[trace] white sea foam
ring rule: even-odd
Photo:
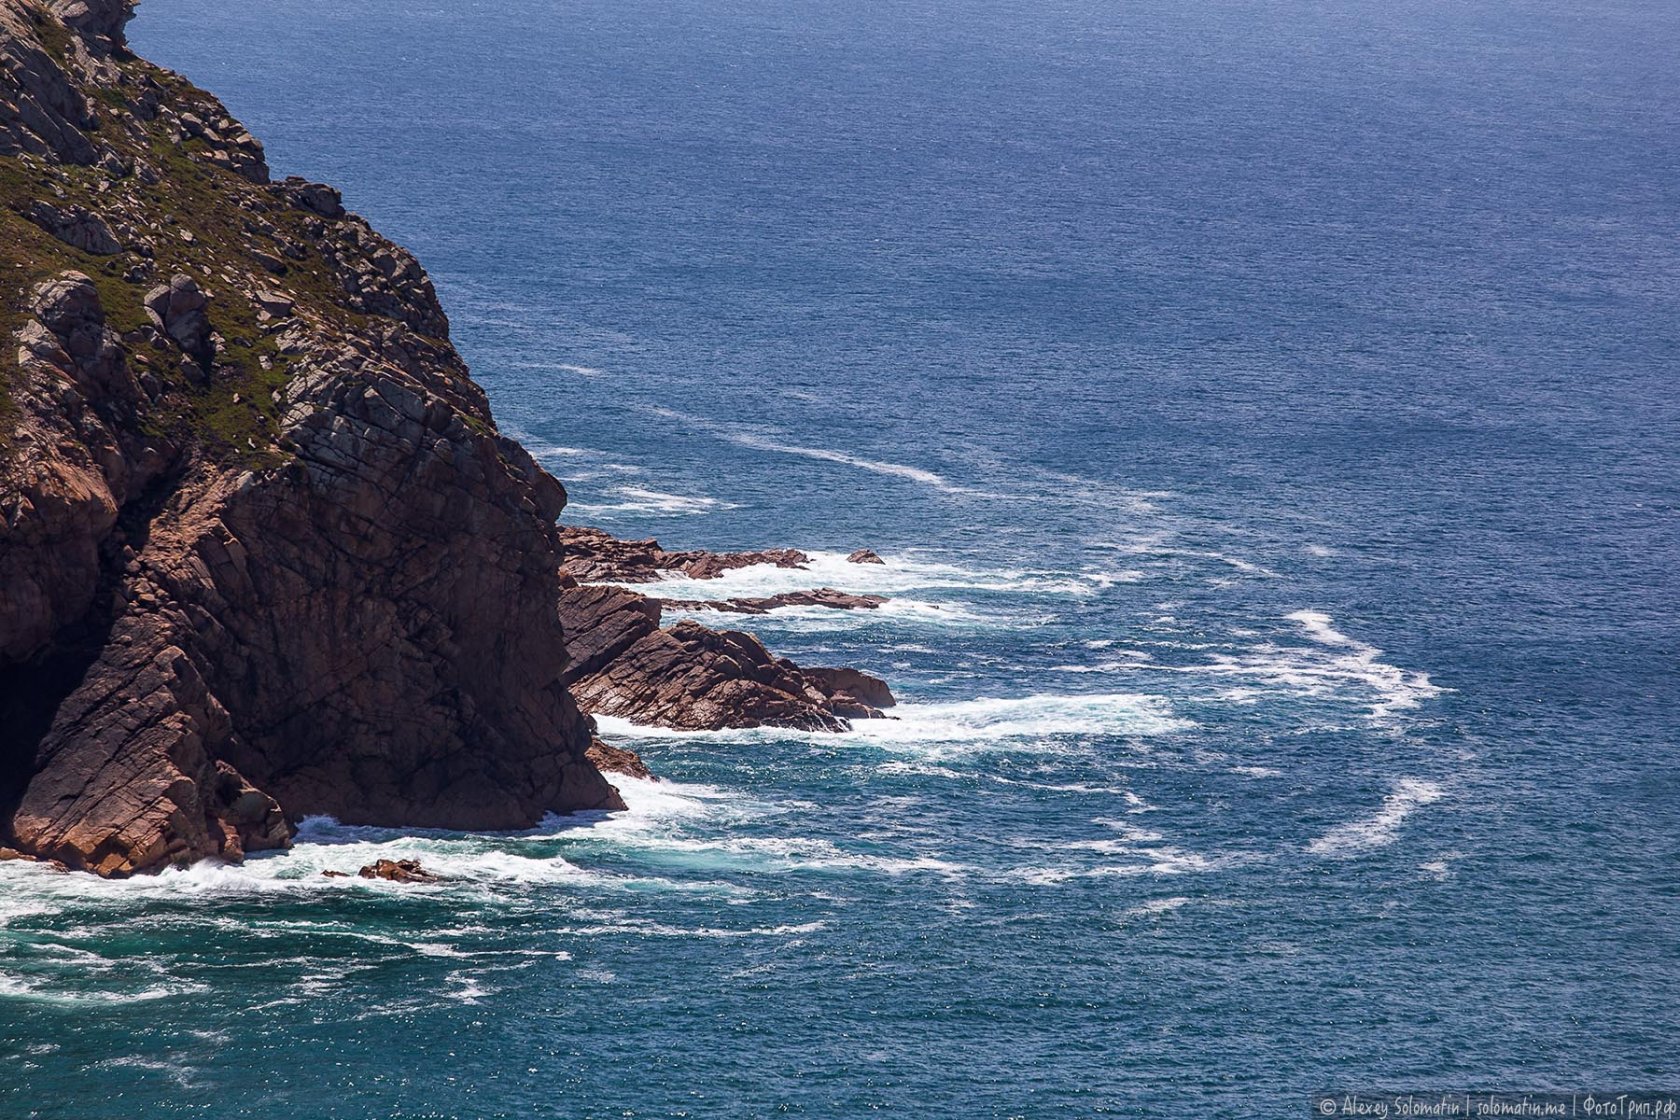
[[[117,1004],[145,1003],[199,994],[208,990],[208,985],[195,981],[175,979],[148,985],[131,991],[111,990],[86,990],[70,991],[45,980],[28,979],[0,972],[0,1000],[15,1000],[69,1007],[96,1007]]]
[[[1006,870],[995,876],[1002,880],[1040,886],[1056,886],[1078,880],[1143,876],[1173,876],[1208,872],[1222,866],[1223,862],[1175,847],[1137,848],[1129,852],[1137,857],[1133,862],[1105,864],[1095,866],[1027,867]]]
[[[573,817],[549,816],[538,826],[537,835],[584,841],[599,837],[614,838],[630,833],[639,833],[699,822],[731,823],[766,815],[772,808],[719,787],[697,783],[645,779],[614,773],[611,779],[628,806],[628,811],[616,813],[585,828],[578,828]],[[628,725],[608,717],[596,717],[603,735],[615,724]]]
[[[1447,690],[1433,684],[1425,672],[1402,669],[1383,661],[1381,649],[1353,638],[1337,629],[1327,614],[1303,609],[1284,616],[1299,626],[1311,646],[1288,646],[1266,641],[1239,653],[1214,653],[1209,662],[1197,665],[1153,666],[1169,672],[1237,676],[1281,687],[1301,695],[1332,696],[1354,689],[1364,692],[1372,719],[1385,719],[1402,710],[1412,709]],[[1254,688],[1244,687],[1220,693],[1221,697],[1231,703],[1252,704],[1257,698]]]
[[[783,443],[763,436],[746,433],[734,433],[723,437],[733,443],[749,448],[831,462],[882,475],[907,479],[947,493],[978,494],[983,492],[971,488],[957,485],[934,471],[909,465],[870,459],[837,450]]]
[[[186,1089],[193,1088],[196,1071],[185,1064],[138,1056],[122,1056],[102,1060],[95,1063],[93,1068],[107,1069],[116,1068],[136,1069],[164,1074],[181,1088]]]
[[[882,564],[851,564],[842,551],[808,550],[809,564],[796,569],[764,564],[730,570],[713,579],[696,580],[679,573],[666,573],[653,583],[635,585],[651,594],[690,601],[769,596],[823,585],[854,593],[896,596],[918,591],[965,590],[1090,597],[1115,577],[1113,572],[1093,571],[1078,574],[1007,566],[981,569],[907,554],[885,553]]]
[[[649,407],[648,412],[677,421],[730,443],[752,449],[830,462],[881,475],[906,479],[947,493],[976,494],[980,492],[956,484],[936,472],[916,466],[868,458],[844,451],[783,442],[764,433],[719,423],[661,407]]]
[[[1425,672],[1404,670],[1380,660],[1383,651],[1376,647],[1356,640],[1335,628],[1329,616],[1321,612],[1302,610],[1285,616],[1301,625],[1308,637],[1324,646],[1347,651],[1334,657],[1331,663],[1332,669],[1371,686],[1383,698],[1372,705],[1372,715],[1382,717],[1400,709],[1415,708],[1423,701],[1440,695],[1444,690],[1432,683]]]
[[[576,927],[564,927],[556,932],[570,936],[608,936],[630,934],[640,936],[679,938],[732,939],[755,937],[781,937],[796,936],[821,931],[827,924],[820,920],[806,923],[742,929],[711,927],[681,927],[650,920],[626,920]]]
[[[551,444],[536,443],[532,441],[522,440],[522,443],[530,454],[540,462],[549,459],[570,458],[600,453],[590,449]]]
[[[1164,735],[1192,727],[1190,722],[1174,716],[1164,700],[1132,692],[1077,695],[1038,694],[1019,698],[986,698],[938,704],[904,704],[893,710],[894,720],[855,720],[851,735],[883,745],[933,743],[983,743],[1062,736]]]
[[[1449,851],[1438,858],[1420,863],[1418,869],[1438,880],[1444,880],[1450,877],[1452,873],[1451,868],[1452,863],[1461,858],[1463,853],[1456,851]]]
[[[1151,667],[1150,663],[1155,660],[1152,654],[1137,650],[1126,649],[1117,651],[1117,655],[1091,664],[1068,664],[1053,666],[1051,671],[1078,674],[1109,673],[1128,672]]]
[[[1164,530],[1139,535],[1136,539],[1125,541],[1091,541],[1089,547],[1113,551],[1121,554],[1148,557],[1165,561],[1176,560],[1201,560],[1210,561],[1226,566],[1241,574],[1271,578],[1281,578],[1276,571],[1242,557],[1211,549],[1189,547],[1173,543],[1173,533]]]
[[[954,633],[975,633],[1005,629],[1026,629],[1043,624],[1045,615],[1031,612],[983,610],[962,602],[894,598],[874,609],[843,610],[816,606],[779,607],[764,615],[745,616],[698,607],[669,611],[666,623],[690,616],[711,627],[724,629],[747,628],[774,646],[778,637],[801,635],[852,635],[851,641],[875,643],[875,635],[918,634],[932,638],[935,632]]]
[[[608,488],[607,494],[617,501],[580,502],[575,500],[568,505],[569,511],[592,516],[619,514],[637,514],[657,516],[689,516],[736,508],[733,504],[703,495],[682,495],[634,485],[619,485]]]
[[[650,832],[625,834],[616,839],[621,846],[639,849],[644,859],[690,868],[761,874],[803,872],[870,872],[895,876],[918,872],[961,876],[968,868],[938,858],[849,851],[826,839],[807,837],[728,836],[695,837]]]
[[[591,378],[602,376],[605,372],[599,368],[577,364],[567,363],[558,363],[552,367],[556,370]]]
[[[803,737],[826,744],[865,743],[891,750],[906,750],[939,755],[997,747],[1027,747],[1047,740],[1075,736],[1158,736],[1189,729],[1194,723],[1174,715],[1164,699],[1133,692],[1074,695],[1040,694],[1017,698],[987,698],[945,703],[903,703],[890,711],[893,718],[854,720],[850,732],[804,732],[781,728],[761,728],[714,731],[681,731],[640,726],[614,717],[596,717],[603,735],[635,738],[691,738],[740,742],[752,742]]]
[[[1441,800],[1445,792],[1435,783],[1419,779],[1404,778],[1396,781],[1377,812],[1370,817],[1353,821],[1333,828],[1307,845],[1307,850],[1315,854],[1345,857],[1392,844],[1405,820],[1417,809]]]

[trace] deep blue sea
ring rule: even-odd
[[[118,884],[0,864],[0,1113],[8,1117],[573,1118],[760,1117],[1303,1117],[1315,1088],[1680,1089],[1680,7],[1671,0],[255,0],[147,0],[130,33],[137,49],[215,91],[266,143],[275,172],[324,180],[427,265],[499,420],[570,487],[569,519],[682,547],[800,547],[818,557],[811,574],[755,569],[682,589],[684,598],[823,584],[892,596],[880,612],[782,611],[752,623],[772,647],[803,662],[857,664],[891,680],[901,717],[843,734],[611,732],[667,780],[624,784],[631,811],[510,836],[416,835],[309,822],[293,853]],[[321,878],[379,855],[415,855],[456,880],[432,889]],[[861,545],[883,553],[884,568],[843,563]]]

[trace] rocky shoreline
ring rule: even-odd
[[[487,400],[449,341],[449,322],[419,262],[345,209],[336,190],[298,180],[271,183],[262,147],[214,98],[126,49],[127,0],[0,0],[0,399],[0,849],[111,877],[287,846],[302,815],[328,814],[346,823],[478,830],[527,828],[548,812],[624,808],[603,770],[645,774],[641,761],[594,736],[593,713],[675,728],[778,726],[834,731],[891,705],[885,683],[848,669],[802,667],[775,657],[750,634],[661,619],[670,604],[628,588],[679,573],[698,580],[757,563],[799,568],[804,554],[680,552],[557,524],[567,493],[521,446],[499,434]],[[880,603],[818,588],[789,597],[680,605],[750,614],[791,604],[867,609]]]
[[[560,593],[559,610],[572,660],[564,679],[582,709],[592,715],[610,715],[648,726],[690,730],[779,726],[808,730],[845,730],[850,719],[881,717],[895,702],[886,683],[855,670],[801,666],[772,654],[752,635],[736,630],[713,630],[689,618],[663,626],[663,611],[675,608],[765,613],[774,607],[812,602],[835,608],[874,608],[885,600],[820,589],[755,600],[666,600],[630,588],[674,571],[698,580],[713,579],[730,570],[761,564],[800,569],[810,558],[794,550],[752,553],[667,552],[654,540],[622,542],[597,529],[563,529],[566,557],[561,571],[572,580]]]

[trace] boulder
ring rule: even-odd
[[[213,359],[212,327],[207,311],[209,300],[192,277],[184,274],[175,274],[168,284],[153,288],[144,298],[144,306],[154,326],[173,339],[183,352],[195,359],[202,366],[207,367]]]
[[[896,706],[896,700],[885,681],[861,671],[851,668],[804,667],[801,672],[830,698],[851,707],[862,706],[874,709],[884,709]]]
[[[342,202],[342,194],[337,189],[323,184],[313,183],[296,176],[289,176],[281,183],[275,185],[273,189],[287,199],[295,206],[324,218],[336,220],[345,216],[346,212]]]
[[[363,866],[358,873],[359,877],[366,879],[378,879],[397,882],[433,884],[443,881],[441,877],[423,868],[418,860],[408,859],[397,860],[379,859],[373,864]]]
[[[260,289],[253,295],[253,301],[261,311],[275,318],[284,318],[292,315],[296,301],[286,294],[268,289]]]
[[[885,563],[879,555],[867,548],[861,548],[848,555],[847,560],[852,563],[881,565]]]

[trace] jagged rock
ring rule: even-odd
[[[869,674],[850,668],[803,667],[800,672],[828,696],[839,714],[853,716],[860,714],[858,709],[868,709],[870,715],[880,715],[879,710],[896,706],[896,699],[885,682]]]
[[[665,550],[653,539],[625,541],[614,538],[600,529],[585,527],[566,527],[561,530],[565,549],[564,571],[580,581],[637,583],[653,581],[670,572],[677,572],[695,579],[715,578],[730,570],[762,564],[794,569],[806,567],[810,556],[796,550],[784,549],[753,552],[717,553],[700,550],[674,552]]]
[[[591,760],[592,729],[566,684],[592,709],[674,727],[779,725],[833,730],[879,710],[869,682],[805,671],[746,635],[685,622],[662,629],[659,603],[620,588],[578,586],[579,579],[643,581],[671,572],[705,579],[748,564],[805,565],[801,552],[682,553],[556,525],[566,494],[519,446],[497,434],[487,402],[448,341],[448,321],[420,264],[344,209],[335,190],[295,180],[268,189],[261,148],[213,98],[137,59],[114,59],[128,7],[113,0],[63,0],[55,5],[79,38],[68,43],[36,5],[0,0],[0,158],[19,158],[24,173],[0,178],[0,223],[33,211],[72,244],[102,247],[102,228],[141,262],[99,279],[65,269],[71,250],[25,230],[32,274],[52,279],[7,301],[17,309],[0,444],[0,843],[29,856],[114,876],[289,844],[292,819],[321,812],[348,823],[470,829],[527,828],[548,812],[625,807]],[[128,323],[134,304],[105,307],[100,296],[140,282],[159,258],[181,271],[140,299],[151,326]],[[241,292],[285,327],[243,339]],[[171,210],[179,174],[193,175],[192,214]],[[222,340],[197,275],[215,278]],[[254,370],[284,370],[284,383],[251,391]],[[295,295],[267,288],[297,261]],[[66,163],[97,164],[108,178],[68,171]],[[636,765],[602,744],[603,765]]]
[[[867,548],[860,548],[847,556],[848,562],[860,564],[875,564],[880,565],[885,563],[879,555]]]
[[[289,267],[284,261],[270,254],[254,249],[251,253],[252,258],[265,269],[273,274],[282,276],[288,273]]]
[[[10,0],[0,6],[0,109],[0,156],[15,156],[26,153],[84,165],[94,163],[100,153],[86,133],[95,121],[89,104],[74,78],[46,46],[35,23],[39,9]]]
[[[124,29],[133,14],[133,0],[53,0],[51,10],[65,24],[81,34],[87,42],[106,52],[126,48]]]
[[[619,773],[646,780],[657,780],[637,753],[628,749],[612,746],[595,737],[588,751],[588,758],[602,773]]]
[[[80,206],[70,205],[61,207],[36,199],[22,212],[25,217],[61,241],[74,247],[96,255],[111,255],[122,251],[122,245],[105,220],[97,214]]]
[[[866,717],[880,714],[873,707],[842,695],[838,701],[847,711],[836,711],[836,696],[791,661],[774,658],[754,636],[735,631],[714,631],[687,619],[669,628],[660,628],[660,602],[627,589],[607,586],[584,586],[560,593],[560,612],[574,656],[566,680],[581,707],[592,714],[616,716],[641,724],[686,729],[742,728],[769,725],[811,730],[844,730],[847,716]]]
[[[67,215],[97,192],[99,214],[135,252],[190,253],[189,267],[143,299],[152,327],[113,331],[137,307],[103,307],[99,294],[125,282],[62,271],[71,250],[38,236],[21,245],[52,278],[32,292],[12,292],[0,438],[0,844],[104,875],[124,875],[208,857],[232,858],[289,842],[287,819],[325,812],[349,823],[495,829],[529,827],[550,811],[624,807],[587,757],[590,728],[565,689],[566,646],[557,611],[564,489],[495,428],[486,400],[447,341],[447,321],[419,264],[338,206],[330,190],[305,190],[285,205],[265,188],[261,149],[210,96],[137,59],[111,64],[126,6],[58,4],[81,38],[69,44],[33,4],[0,0],[0,159],[18,158],[20,173],[0,178],[0,222],[22,227],[19,211],[44,193]],[[218,304],[271,282],[243,220],[260,215],[280,232],[260,244],[352,283],[300,286],[285,330],[271,339],[288,357],[285,384],[257,395],[239,381],[262,363],[235,331],[216,349],[209,297],[188,272],[217,277]],[[193,194],[193,213],[171,211],[179,165],[156,152],[188,137],[214,189]],[[149,247],[187,218],[198,236],[192,246]],[[99,164],[112,178],[95,187],[65,164]]]
[[[154,325],[175,341],[185,353],[197,360],[201,366],[207,366],[213,360],[212,326],[206,310],[209,300],[192,277],[177,273],[167,285],[161,285],[148,292],[144,300],[144,306]]]
[[[765,597],[733,598],[718,600],[681,600],[660,598],[665,608],[695,611],[715,611],[745,614],[766,614],[775,609],[785,607],[814,606],[835,609],[874,609],[888,601],[884,596],[850,594],[830,587],[782,593]]]
[[[327,185],[309,182],[299,177],[290,176],[281,183],[274,186],[274,190],[289,200],[292,204],[325,218],[335,220],[343,217],[346,212],[342,202],[342,194],[336,189]]]
[[[441,877],[423,868],[419,861],[410,859],[399,860],[379,859],[373,864],[364,866],[358,871],[358,876],[365,879],[379,879],[398,882],[413,883],[437,883],[443,881]]]

